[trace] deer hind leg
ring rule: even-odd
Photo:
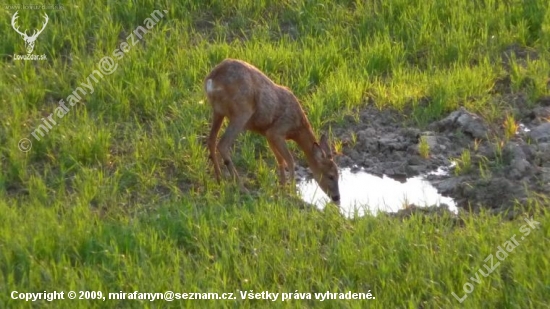
[[[272,142],[268,137],[268,143],[270,147],[276,158],[278,165],[278,169],[279,179],[280,185],[284,185],[286,182],[286,178],[285,171],[286,163],[283,156],[280,154],[274,142]]]
[[[215,176],[218,183],[220,183],[221,175],[221,171],[219,166],[219,162],[217,156],[216,147],[217,149],[217,136],[223,122],[224,116],[220,114],[214,112],[212,119],[212,125],[210,133],[208,140],[208,146],[210,154],[210,158],[212,161],[214,168]]]
[[[237,138],[239,134],[245,130],[245,127],[252,114],[244,112],[237,118],[231,119],[217,147],[222,157],[223,161],[225,165],[229,171],[233,179],[237,181],[242,191],[247,192],[247,191],[243,184],[231,159],[230,148]]]
[[[289,170],[290,181],[293,185],[295,180],[294,177],[294,162],[293,157],[287,146],[286,141],[283,135],[279,135],[275,133],[267,132],[266,136],[272,149],[276,149],[276,153],[278,153],[286,164]],[[284,165],[282,168],[279,164],[281,174],[284,175]]]

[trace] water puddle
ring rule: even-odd
[[[436,170],[431,172],[428,172],[427,175],[444,176],[449,175],[451,169],[455,167],[456,166],[456,162],[454,161],[452,161],[450,165],[446,167],[440,167]]]
[[[419,176],[403,179],[403,181],[398,181],[385,175],[381,177],[370,174],[363,171],[353,172],[349,168],[340,170],[340,180],[339,184],[341,197],[340,208],[343,214],[349,217],[353,217],[356,210],[358,216],[363,216],[366,210],[375,215],[378,211],[395,212],[403,208],[408,204],[414,204],[418,206],[426,206],[439,205],[443,203],[447,204],[452,212],[457,212],[456,204],[451,198],[440,195],[437,191],[423,176]],[[298,191],[302,199],[307,202],[315,205],[322,210],[330,200],[318,186],[316,182],[311,179],[298,182]],[[448,172],[448,168],[441,168],[429,174],[436,175],[443,175]]]
[[[519,123],[518,128],[516,132],[516,134],[523,133],[531,132],[530,131],[530,129],[526,127],[523,123]]]

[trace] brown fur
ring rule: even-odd
[[[243,61],[232,59],[226,59],[216,66],[206,77],[204,81],[204,87],[208,100],[212,107],[212,126],[208,142],[211,160],[213,161],[216,178],[220,182],[220,169],[216,155],[217,147],[231,175],[241,183],[230,156],[230,147],[240,133],[249,130],[265,136],[278,162],[280,183],[285,185],[285,165],[289,170],[291,180],[294,180],[294,163],[292,155],[286,145],[286,140],[294,140],[305,154],[309,166],[322,190],[335,201],[339,201],[338,170],[332,159],[332,153],[325,135],[317,142],[309,122],[298,100],[288,88],[275,83],[254,66]],[[222,122],[226,116],[229,120],[228,127],[217,145],[216,141]]]

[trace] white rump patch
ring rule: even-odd
[[[213,81],[212,79],[208,79],[206,83],[206,89],[207,93],[211,93],[214,89]]]

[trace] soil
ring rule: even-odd
[[[405,116],[411,112],[376,108],[371,99],[366,108],[358,112],[360,118],[348,117],[343,127],[333,128],[333,139],[342,141],[342,151],[334,157],[339,168],[349,168],[380,176],[385,175],[402,182],[410,177],[422,175],[444,196],[453,198],[460,209],[476,212],[483,208],[495,213],[507,212],[508,217],[514,217],[513,206],[529,204],[529,200],[543,199],[550,194],[550,96],[541,97],[533,102],[524,92],[534,81],[527,78],[521,83],[519,90],[513,91],[510,74],[496,80],[491,91],[498,108],[506,114],[513,115],[517,126],[517,131],[511,136],[505,136],[504,118],[490,121],[462,107],[421,128],[415,125]],[[527,61],[538,58],[537,52],[516,45],[512,45],[501,54],[502,66],[509,71],[512,57],[521,66],[526,65]],[[405,209],[391,216],[407,217],[414,213],[439,213],[449,207],[421,207],[410,205]],[[311,174],[308,168],[296,165],[297,178],[310,178]],[[421,139],[429,146],[429,156],[422,156],[420,149]],[[469,150],[470,168],[465,167],[463,154]],[[430,98],[424,98],[421,105],[430,105]],[[547,84],[550,90],[550,77]]]
[[[334,158],[340,168],[362,169],[366,172],[380,176],[385,175],[399,180],[423,174],[441,194],[453,198],[459,207],[475,211],[483,207],[495,210],[504,210],[518,203],[523,205],[533,193],[550,194],[550,108],[550,97],[540,98],[533,108],[526,108],[525,96],[513,94],[514,102],[513,106],[517,107],[517,121],[521,123],[516,134],[509,138],[505,138],[504,128],[490,125],[481,117],[461,107],[445,117],[430,124],[423,130],[409,125],[402,113],[390,109],[379,110],[371,105],[360,112],[359,122],[349,118],[347,127],[333,129],[333,137],[343,141],[342,153]],[[464,164],[460,162],[461,156],[466,149],[470,152],[470,168],[464,168]],[[429,155],[425,157],[421,156],[419,148],[422,137],[429,146]],[[433,173],[442,167],[447,173]],[[452,161],[460,161],[452,167]]]
[[[405,116],[408,112],[375,108],[373,102],[359,113],[359,119],[347,118],[345,127],[333,128],[333,138],[342,141],[342,152],[334,157],[339,168],[350,168],[381,176],[386,175],[397,180],[422,175],[444,196],[452,197],[459,208],[475,212],[485,207],[496,213],[511,210],[512,206],[528,204],[528,199],[537,199],[550,194],[550,96],[541,97],[533,103],[523,91],[533,80],[525,79],[517,92],[512,90],[511,79],[508,74],[496,80],[491,93],[498,104],[508,115],[513,115],[518,127],[516,133],[506,137],[504,125],[505,119],[490,122],[462,107],[421,129],[413,125]],[[512,54],[519,65],[525,65],[528,60],[538,58],[537,52],[513,45],[504,50],[501,58],[503,67],[508,70]],[[396,215],[405,217],[414,212],[441,209],[436,207],[419,207],[412,205]],[[420,144],[422,138],[429,147],[429,156],[421,156]],[[470,168],[465,168],[461,156],[467,149],[470,154]],[[297,175],[310,174],[300,166]],[[426,98],[422,104],[428,105],[430,100]],[[547,84],[550,90],[550,78]]]

